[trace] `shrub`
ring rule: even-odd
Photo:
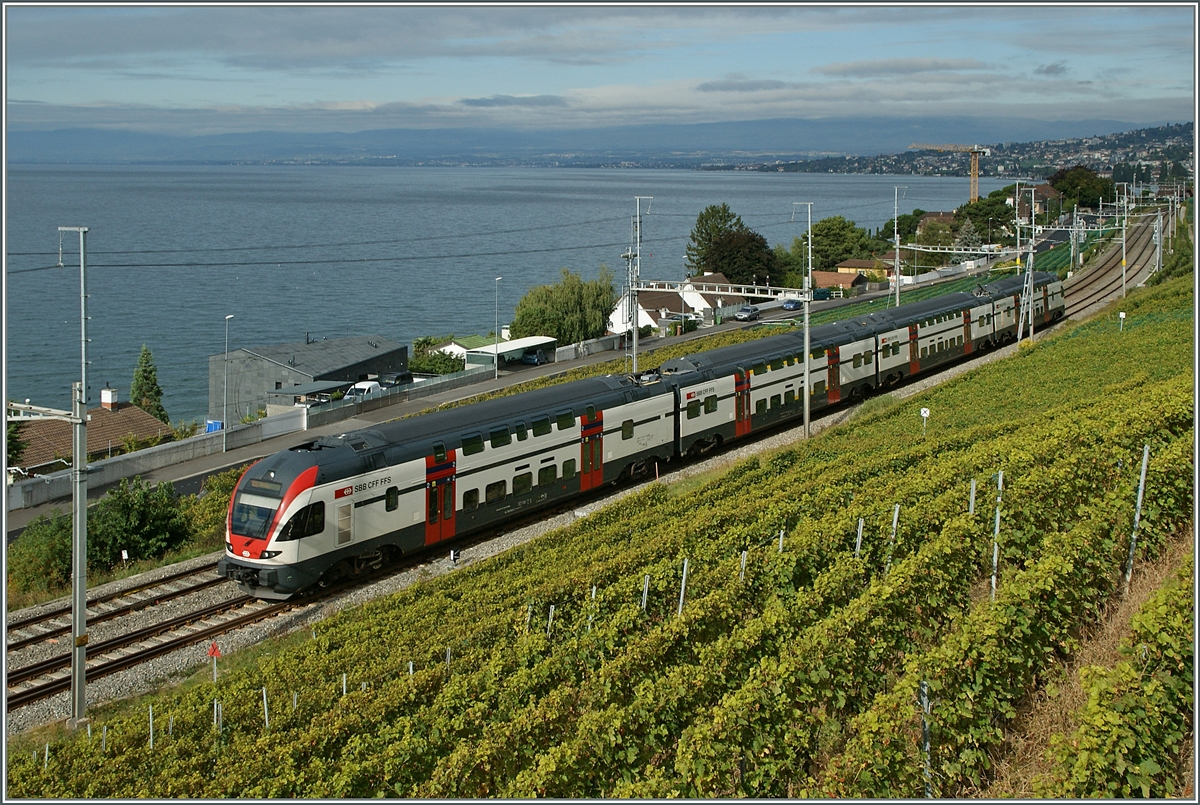
[[[70,582],[72,559],[71,553],[72,517],[54,509],[49,516],[43,515],[34,520],[8,548],[7,582],[10,593],[22,594],[49,592]]]
[[[125,479],[99,503],[89,517],[88,532],[88,565],[95,570],[107,570],[122,562],[122,550],[127,551],[130,560],[157,557],[187,541],[191,531],[169,482],[152,486],[136,476],[132,481]]]

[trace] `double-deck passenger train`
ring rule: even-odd
[[[487,528],[613,482],[652,470],[655,464],[706,451],[803,415],[805,345],[801,329],[667,361],[658,370],[637,376],[606,376],[572,382],[374,426],[284,450],[249,467],[237,483],[229,505],[225,556],[217,570],[257,597],[285,599],[305,589],[375,569],[390,559]],[[810,328],[810,411],[814,411],[882,389],[1016,338],[1024,279],[1019,276],[994,282],[971,293],[953,293]],[[1040,326],[1063,317],[1063,287],[1053,274],[1036,272],[1033,279],[1032,319]]]

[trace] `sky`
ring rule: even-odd
[[[1195,119],[1196,30],[1194,4],[1061,5],[742,5],[377,5],[75,6],[4,4],[6,123],[8,131],[95,127],[184,135],[273,130],[317,132],[404,128],[482,127],[576,129],[654,123],[706,123],[781,118],[967,116],[1010,116],[1054,120],[1111,119],[1142,125]]]

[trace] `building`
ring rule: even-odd
[[[101,407],[88,410],[88,421],[86,427],[88,461],[97,460],[125,452],[124,445],[132,440],[141,443],[172,436],[172,427],[130,403],[118,403],[116,389],[106,388],[101,390]],[[73,457],[72,425],[64,420],[44,418],[21,420],[20,438],[26,445],[11,470],[18,470],[17,474],[37,475],[71,468]]]
[[[402,374],[408,371],[408,347],[375,334],[335,339],[308,339],[304,342],[232,349],[228,355],[228,417],[232,424],[260,410],[266,410],[268,393],[292,386],[304,386],[320,381],[343,381],[347,384],[391,374]],[[225,354],[209,357],[209,391],[208,420],[221,421],[226,391]]]
[[[814,271],[812,273],[813,287],[817,289],[826,288],[839,288],[845,291],[851,289],[864,289],[870,280],[864,275],[858,272],[852,276],[846,273],[838,271]]]
[[[668,316],[689,313],[699,316],[708,323],[713,323],[717,317],[730,316],[746,302],[744,296],[731,292],[716,292],[699,289],[706,285],[731,285],[728,279],[721,273],[707,273],[690,279],[677,291],[642,291],[638,293],[638,327],[658,328],[660,320]],[[621,333],[629,331],[628,294],[623,294],[608,320],[608,328],[610,333]]]

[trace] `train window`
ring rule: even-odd
[[[479,490],[476,488],[465,491],[463,497],[463,511],[472,511],[478,508],[479,504]]]
[[[387,464],[384,455],[381,453],[374,453],[369,456],[367,460],[371,468],[377,470],[386,468]]]
[[[524,422],[517,422],[515,425],[516,436],[518,441],[523,441],[528,438],[528,434],[526,426]]]
[[[555,484],[557,480],[557,466],[551,463],[550,465],[540,468],[538,474],[538,487],[544,487],[551,486]]]
[[[338,545],[350,542],[352,538],[352,534],[351,529],[353,504],[345,504],[338,507]]]
[[[762,362],[758,362],[752,366],[751,373],[755,375],[760,375],[766,372],[766,364]]]
[[[575,459],[569,459],[563,462],[562,478],[565,480],[573,478],[576,473],[576,463]]]
[[[783,356],[783,362],[785,366],[789,366],[793,365],[796,361],[795,356],[790,353],[785,353]]]
[[[784,405],[790,405],[795,402],[795,392],[791,389],[787,389],[784,394]]]
[[[443,442],[435,442],[433,446],[434,456],[435,463],[442,463],[446,461],[447,455],[445,445]]]
[[[564,411],[556,414],[556,422],[558,430],[567,430],[573,428],[575,424],[575,418],[572,411]]]
[[[433,524],[438,523],[438,511],[439,497],[438,490],[435,484],[428,487],[428,523]]]
[[[490,429],[490,443],[492,448],[497,448],[511,444],[511,435],[506,425],[501,427]]]
[[[551,433],[551,425],[549,417],[545,416],[540,416],[532,419],[532,432],[535,437],[545,435]]]
[[[687,417],[689,419],[697,418],[700,414],[701,408],[701,400],[692,400],[686,405]]]
[[[755,414],[762,414],[766,413],[767,407],[767,399],[760,399],[756,401]]]
[[[585,409],[586,422],[591,423],[595,422],[597,417],[596,411],[594,405],[588,404]]]
[[[813,384],[813,394],[822,394],[826,392],[826,380],[820,380]]]
[[[854,355],[853,362],[853,368],[861,368],[863,361],[863,356],[860,352]]]
[[[777,394],[771,396],[770,401],[770,407],[773,409],[778,409],[781,405],[781,396]]]
[[[503,480],[486,485],[486,504],[494,504],[503,501],[506,496],[507,482]]]
[[[775,371],[783,368],[783,358],[780,356],[773,356],[770,360],[770,370]]]
[[[399,491],[397,487],[389,487],[385,494],[385,505],[386,511],[395,511],[398,507]]]
[[[533,477],[531,472],[526,472],[514,477],[513,482],[513,495],[519,495],[528,492],[532,489],[533,484],[532,479]]]
[[[718,399],[716,395],[708,395],[704,401],[704,411],[706,414],[715,413],[718,408]]]
[[[812,361],[818,361],[826,357],[827,353],[823,351],[821,352],[811,353],[810,357]]]
[[[276,541],[284,541],[293,540],[321,533],[324,529],[324,502],[317,502],[303,508],[295,514],[281,530]]]
[[[963,337],[964,336],[960,335],[957,338],[957,344],[958,346],[962,346],[963,342]]]
[[[922,347],[920,353],[921,358],[923,359],[927,357],[928,355],[928,347]]]
[[[624,440],[632,439],[634,434],[634,421],[630,419],[623,422],[621,428],[621,438]]]
[[[482,452],[484,448],[484,443],[482,434],[478,433],[472,433],[461,437],[462,451],[464,455],[472,455]]]
[[[863,357],[863,361],[865,365],[871,365],[873,362],[873,352],[866,352]]]
[[[901,346],[898,342],[893,345],[892,349],[892,353],[895,357],[899,355],[901,351]]]

